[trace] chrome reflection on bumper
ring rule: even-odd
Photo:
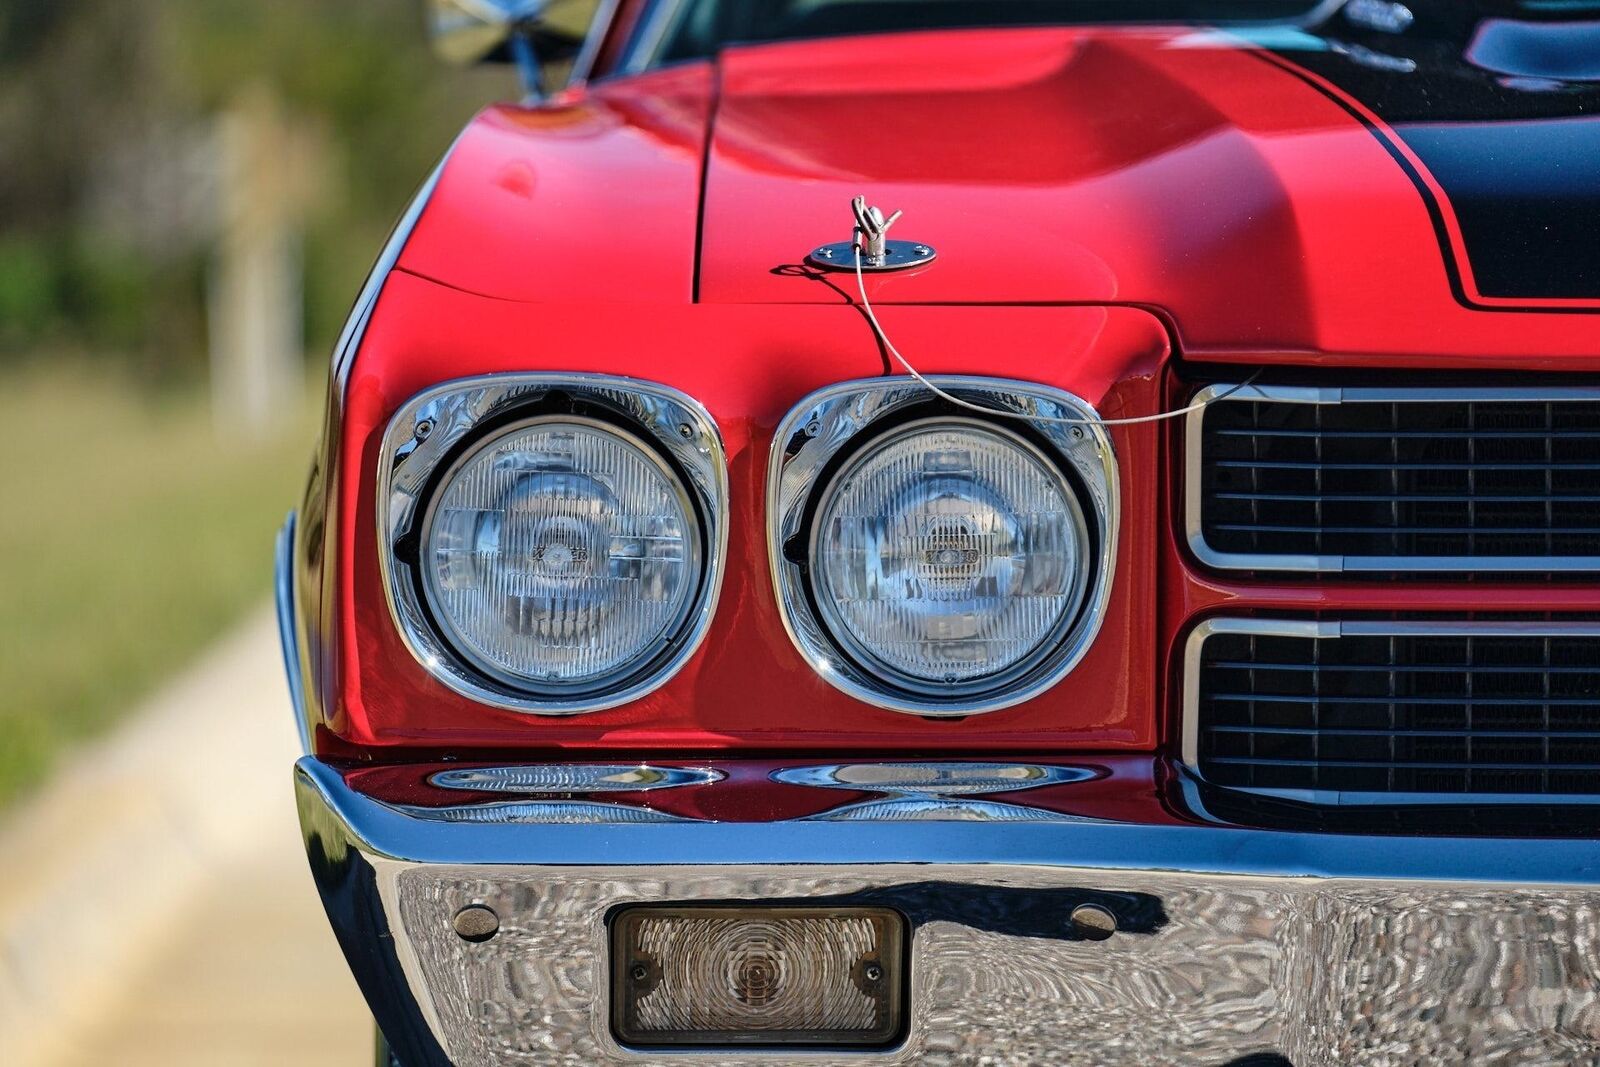
[[[1312,835],[1186,824],[1149,825],[1087,820],[930,821],[925,810],[902,822],[796,819],[773,822],[439,822],[363,796],[324,763],[300,760],[296,787],[307,850],[331,922],[367,998],[406,1067],[437,1063],[682,1063],[685,1054],[632,1053],[613,1041],[608,1020],[607,915],[625,903],[789,900],[896,907],[912,921],[910,1031],[904,1046],[886,1053],[806,1055],[814,1063],[1225,1064],[1252,1053],[1278,1053],[1295,1064],[1574,1063],[1600,1058],[1600,841]],[[500,932],[483,943],[466,942],[452,928],[457,911],[474,903],[495,910]],[[1068,918],[1086,904],[1116,915],[1117,933],[1095,941]],[[703,1058],[721,1064],[791,1062],[797,1055],[716,1052]],[[1030,809],[1025,790],[984,802]]]
[[[299,642],[295,619],[294,570],[293,564],[297,511],[290,511],[276,538],[274,570],[274,607],[288,689],[302,753],[309,754],[312,750],[312,737],[299,653]]]

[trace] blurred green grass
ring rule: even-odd
[[[110,361],[35,361],[0,369],[0,395],[5,399],[5,456],[0,468],[0,667],[0,806],[44,778],[68,747],[102,731],[256,605],[265,604],[270,585],[273,536],[304,482],[312,436],[309,396],[303,411],[289,412],[268,441],[235,443],[217,435],[203,385],[148,385]]]
[[[390,224],[465,121],[484,104],[519,93],[515,73],[504,65],[457,71],[430,55],[422,0],[77,0],[0,0],[0,395],[7,401],[0,487],[0,806],[42,780],[81,741],[104,731],[269,593],[273,534],[298,494],[315,434],[308,413],[289,414],[271,441],[232,443],[214,433],[204,379],[216,350],[238,342],[213,328],[224,265],[239,254],[235,199],[249,192],[255,213],[276,220],[292,248],[301,332],[285,346],[326,353]],[[241,128],[294,161],[271,181],[257,184],[227,162],[227,131]],[[595,0],[556,0],[555,11],[569,20],[593,10]]]

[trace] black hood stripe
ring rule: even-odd
[[[1397,92],[1390,82],[1408,75],[1371,70],[1336,52],[1255,50],[1256,55],[1307,84],[1356,119],[1379,141],[1416,188],[1429,212],[1455,300],[1478,310],[1562,313],[1600,313],[1600,92],[1576,91],[1553,100],[1549,93],[1508,90],[1457,93],[1445,118],[1430,112],[1442,83],[1457,88],[1463,79],[1436,79],[1419,94],[1410,83]]]

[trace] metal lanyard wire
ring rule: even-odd
[[[1263,371],[1259,370],[1243,381],[1212,397],[1197,401],[1182,408],[1144,416],[1114,419],[1090,418],[1067,418],[1017,412],[980,405],[954,395],[936,385],[916,369],[889,339],[867,295],[862,264],[861,242],[865,236],[858,227],[854,251],[854,269],[862,308],[880,342],[906,372],[928,390],[953,405],[989,416],[1064,425],[1112,427],[1152,423],[1184,416],[1202,409],[1212,403],[1224,400],[1253,384]]]

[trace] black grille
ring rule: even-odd
[[[1384,835],[1470,837],[1502,836],[1579,839],[1600,836],[1600,807],[1593,798],[1551,796],[1547,802],[1510,804],[1496,801],[1407,804],[1320,805],[1195,783],[1193,795],[1178,789],[1170,795],[1174,809],[1195,811],[1205,819],[1239,825],[1292,831]]]
[[[1445,399],[1368,401],[1316,404],[1269,400],[1226,400],[1204,409],[1200,472],[1200,525],[1206,545],[1216,553],[1247,555],[1336,555],[1352,557],[1458,558],[1487,565],[1513,558],[1536,561],[1555,558],[1600,557],[1600,400]]]
[[[1368,634],[1323,637],[1221,632],[1205,638],[1200,655],[1194,751],[1201,777],[1215,785],[1239,788],[1445,794],[1600,794],[1600,635]]]

